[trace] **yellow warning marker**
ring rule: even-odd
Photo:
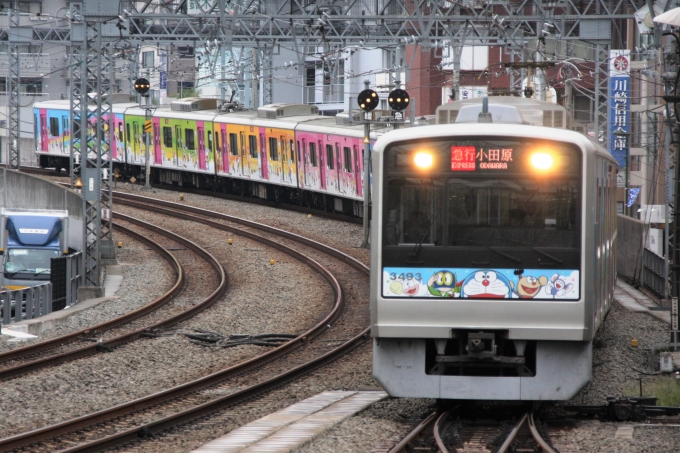
[[[118,242],[117,245],[118,248],[122,248],[123,244],[123,242]]]
[[[228,240],[228,244],[231,245],[232,245],[233,241],[230,237]]]
[[[179,198],[180,196],[180,201],[184,201],[185,197],[185,194],[184,193],[180,193]]]
[[[275,264],[275,260],[274,259],[270,259],[269,263],[271,264],[269,265],[273,265]]]
[[[308,213],[308,218],[311,218],[312,216],[311,212],[309,215]]]
[[[638,340],[636,339],[632,339],[631,342],[631,347],[638,347]]]

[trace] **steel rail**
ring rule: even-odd
[[[0,450],[4,451],[25,446],[107,420],[114,419],[123,415],[171,400],[202,389],[259,366],[291,351],[301,344],[322,333],[340,316],[344,303],[342,288],[333,275],[316,261],[290,248],[277,243],[278,247],[287,248],[291,255],[298,256],[309,266],[320,272],[331,285],[335,294],[335,302],[331,311],[317,324],[291,341],[268,352],[241,363],[176,387],[93,413],[42,428],[0,439]],[[253,387],[229,395],[136,429],[125,431],[114,436],[87,444],[85,451],[99,451],[107,445],[117,445],[128,441],[132,438],[144,437],[145,433],[162,429],[215,410],[230,401],[236,402],[240,398],[247,398],[267,388],[269,380]],[[366,328],[358,335],[346,343],[318,358],[316,362],[299,366],[286,372],[282,376],[287,379],[308,372],[312,368],[332,360],[358,345],[368,334],[370,328]],[[344,261],[367,273],[368,267],[344,253],[306,238],[299,237],[336,257],[344,257]],[[273,387],[281,383],[275,378],[271,378]],[[270,241],[264,238],[248,233],[262,241]],[[79,447],[73,447],[70,451],[77,451]]]
[[[445,421],[448,421],[449,416],[451,411],[447,411],[443,413],[439,416],[435,423],[433,431],[436,444],[439,449],[440,453],[449,453],[449,449],[445,446],[441,436],[441,428]]]
[[[437,417],[438,413],[436,410],[427,417],[419,424],[405,437],[394,447],[388,453],[399,453],[405,450],[406,447]]]
[[[182,292],[186,284],[186,275],[180,263],[170,252],[160,245],[142,235],[119,224],[115,224],[116,228],[124,234],[149,246],[158,251],[162,258],[169,263],[176,277],[173,286],[163,295],[151,303],[124,315],[94,326],[38,343],[20,348],[0,354],[0,363],[16,360],[26,356],[35,354],[77,341],[84,336],[98,334],[131,322],[156,310],[175,298],[178,294]],[[62,353],[53,356],[26,363],[10,368],[0,370],[0,381],[46,366],[45,361],[50,361],[50,364],[60,363],[67,359],[67,353]],[[93,351],[87,351],[81,351],[86,355]]]
[[[342,261],[351,266],[361,270],[368,274],[369,270],[368,266],[362,263],[355,258],[348,255],[343,252],[300,235],[267,225],[239,217],[205,209],[168,201],[151,198],[138,195],[119,192],[114,192],[114,201],[121,204],[126,204],[127,200],[154,204],[182,211],[192,212],[201,215],[225,220],[242,225],[254,228],[265,232],[281,236],[319,250]]]
[[[529,428],[534,439],[539,445],[543,452],[544,453],[556,453],[554,449],[552,449],[550,445],[544,440],[538,431],[535,424],[534,416],[533,412],[529,414],[528,423]]]
[[[521,428],[528,418],[529,413],[525,413],[520,420],[512,430],[509,434],[505,441],[497,451],[499,453],[503,453],[507,452],[510,447],[512,443],[515,439]]]

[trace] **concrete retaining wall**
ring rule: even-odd
[[[67,210],[69,214],[68,231],[68,238],[69,246],[78,250],[82,250],[83,244],[83,202],[80,194],[51,182],[31,175],[2,168],[0,172],[0,208],[40,209],[59,210]]]
[[[644,222],[627,216],[617,215],[617,274],[629,280],[638,280],[641,276],[644,245],[644,234],[646,226]]]

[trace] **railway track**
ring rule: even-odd
[[[155,324],[161,327],[180,321],[201,311],[223,295],[227,288],[226,274],[218,261],[207,252],[194,243],[153,225],[120,215],[120,220],[125,220],[144,229],[181,245],[194,255],[202,258],[208,267],[212,268],[217,278],[216,288],[203,305],[193,307],[178,315],[160,323],[149,323],[141,328],[132,326],[135,321],[140,321],[162,308],[181,294],[186,286],[186,274],[179,260],[164,247],[146,236],[124,226],[119,222],[115,224],[116,230],[154,249],[170,266],[175,276],[174,285],[158,299],[136,310],[103,323],[62,336],[0,354],[0,380],[5,380],[61,363],[94,354],[106,348],[111,348],[139,338],[147,329]]]
[[[472,421],[460,420],[459,408],[443,412],[433,412],[414,428],[394,447],[385,451],[389,453],[397,453],[421,450],[434,451],[442,453],[517,453],[521,452],[544,453],[558,453],[549,442],[544,439],[542,434],[536,425],[533,412],[525,412],[516,423],[509,423],[505,420],[495,420],[483,419]]]
[[[357,300],[355,285],[367,285],[368,268],[357,260],[337,250],[300,236],[260,224],[218,213],[132,195],[117,196],[117,204],[125,203],[138,208],[194,220],[263,241],[270,241],[272,246],[301,260],[321,274],[331,285],[335,295],[332,309],[320,322],[289,342],[255,358],[188,383],[104,410],[60,423],[0,440],[0,450],[43,451],[98,451],[128,442],[136,442],[174,426],[188,422],[252,397],[308,372],[341,356],[367,339],[369,319],[368,308],[365,300]],[[364,282],[357,282],[357,276],[363,276]],[[350,288],[349,295],[343,290],[343,286]],[[279,242],[272,241],[271,237],[278,237]],[[343,338],[339,345],[338,337]]]

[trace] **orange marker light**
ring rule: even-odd
[[[537,152],[532,155],[530,159],[531,165],[535,168],[539,170],[548,170],[553,167],[554,163],[553,157],[549,154],[541,152]]]
[[[417,152],[414,157],[414,162],[416,166],[422,169],[427,169],[433,166],[433,157],[431,153],[425,152]]]

